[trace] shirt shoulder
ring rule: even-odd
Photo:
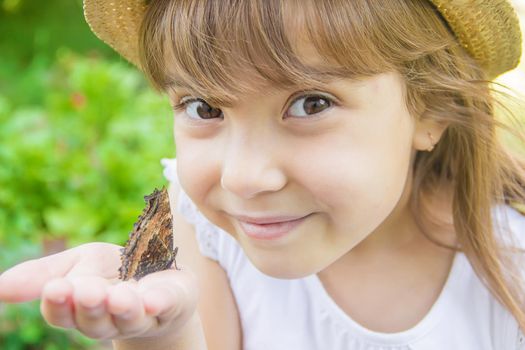
[[[505,205],[498,205],[493,210],[494,227],[497,237],[501,240],[504,245],[514,247],[520,249],[525,253],[525,215],[511,206]]]
[[[505,250],[509,251],[519,270],[517,271],[522,280],[522,285],[525,286],[525,213],[509,205],[500,205],[494,209],[493,217],[494,219],[494,228],[497,236],[501,241]],[[517,322],[508,310],[504,309],[500,314],[499,320],[494,323],[501,322],[503,335],[503,348],[507,349],[525,350],[525,337]]]

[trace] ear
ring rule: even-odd
[[[434,145],[437,145],[447,127],[449,123],[441,121],[437,121],[436,119],[423,115],[416,120],[413,137],[413,149],[421,151],[425,151]]]

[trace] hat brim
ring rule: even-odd
[[[145,0],[84,0],[83,7],[86,21],[91,29],[99,38],[110,46],[131,63],[140,68],[140,63],[138,51],[139,33],[141,23],[147,8],[147,4]]]
[[[515,10],[510,2],[506,0],[429,0],[434,4],[453,32],[460,43],[485,71],[489,77],[493,78],[517,66],[521,57],[522,41],[519,19]]]
[[[517,66],[521,55],[521,33],[518,16],[509,0],[430,0],[450,27],[460,43],[486,72],[489,78],[493,78]],[[95,34],[133,64],[140,68],[138,48],[140,25],[147,7],[146,0],[84,0],[84,12],[87,23]]]

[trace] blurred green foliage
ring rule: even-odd
[[[51,0],[44,3],[26,0],[0,0],[0,101],[0,271],[18,262],[43,255],[43,242],[58,240],[72,246],[95,240],[123,244],[144,205],[143,196],[166,184],[162,176],[161,158],[174,156],[172,133],[172,115],[168,101],[151,90],[138,70],[123,60],[91,33],[82,16],[81,0]],[[96,343],[73,332],[65,332],[47,326],[40,316],[38,302],[21,305],[0,305],[0,349],[93,349]]]
[[[39,310],[38,302],[32,302],[13,307],[9,307],[2,311],[2,316],[0,319],[0,328],[2,332],[0,344],[2,350],[36,349],[49,350],[82,349],[90,349],[94,350],[100,348],[95,341],[82,336],[76,332],[65,332],[50,327],[43,322]]]
[[[13,105],[5,97],[0,100],[1,141],[0,161],[3,165],[0,171],[0,205],[2,209],[0,220],[0,242],[8,241],[15,236],[25,241],[49,236],[67,237],[73,245],[95,239],[123,243],[123,234],[137,217],[142,207],[141,194],[152,192],[152,187],[163,183],[159,159],[173,154],[169,103],[149,90],[138,72],[122,64],[77,56],[67,50],[59,50],[54,65],[45,72],[44,94],[42,105]]]

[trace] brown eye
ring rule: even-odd
[[[222,112],[220,109],[212,107],[208,103],[203,100],[199,99],[193,99],[188,101],[184,102],[186,106],[186,112],[190,118],[197,119],[207,119],[222,118]]]
[[[305,96],[298,99],[292,104],[288,110],[288,115],[295,117],[303,117],[313,115],[321,112],[331,107],[333,103],[331,100],[323,96],[314,95],[310,96]]]

